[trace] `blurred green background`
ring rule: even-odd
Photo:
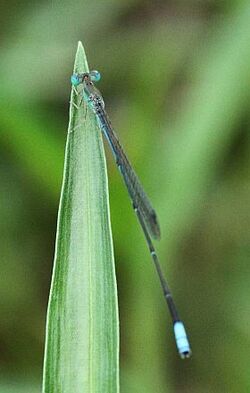
[[[170,321],[157,279],[141,232],[123,184],[110,153],[107,149],[112,224],[117,272],[121,329],[121,392],[250,392],[250,266],[250,166],[249,108],[250,82],[250,2],[241,0],[115,1],[63,1],[5,2],[1,3],[0,92],[0,242],[1,246],[0,303],[0,393],[39,392],[41,388],[45,321],[52,266],[58,204],[59,200],[68,117],[70,81],[77,41],[81,40],[85,46],[90,66],[102,72],[102,80],[98,83],[114,126],[158,213],[162,230],[162,240],[156,246],[176,299],[181,315],[187,326],[193,351],[192,360],[180,361],[176,353]]]

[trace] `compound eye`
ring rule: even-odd
[[[94,82],[98,82],[101,78],[101,76],[100,72],[96,70],[92,70],[90,73],[91,80]]]
[[[80,78],[79,78],[78,74],[73,74],[71,77],[71,84],[74,86],[78,86],[81,82]]]

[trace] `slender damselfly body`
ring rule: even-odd
[[[160,238],[160,229],[156,214],[145,192],[122,147],[113,129],[110,121],[105,109],[104,101],[101,94],[94,84],[100,80],[100,73],[97,71],[92,71],[88,73],[73,74],[71,78],[71,82],[73,86],[83,85],[82,95],[85,101],[95,114],[100,128],[102,132],[105,136],[110,146],[118,168],[122,176],[132,202],[133,208],[137,216],[145,237],[154,265],[156,269],[167,305],[173,322],[174,334],[177,348],[181,358],[187,358],[191,356],[191,350],[183,322],[181,320],[174,302],[173,297],[163,273],[152,240]]]

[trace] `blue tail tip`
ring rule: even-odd
[[[189,343],[184,325],[181,321],[178,321],[174,323],[174,332],[176,343],[177,348],[181,358],[183,359],[191,357],[192,353]]]

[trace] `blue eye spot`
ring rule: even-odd
[[[81,83],[77,74],[73,74],[71,77],[71,83],[73,86],[77,86]]]
[[[92,70],[90,73],[91,80],[94,82],[98,82],[101,78],[101,76],[100,72],[96,70]]]

